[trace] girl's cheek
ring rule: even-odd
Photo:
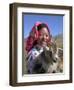
[[[42,36],[38,36],[40,37],[37,39],[42,40]]]

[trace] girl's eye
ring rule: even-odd
[[[45,36],[48,37],[48,35]]]
[[[48,37],[48,35],[45,36]]]

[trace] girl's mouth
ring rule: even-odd
[[[46,46],[48,44],[44,41],[42,41],[42,46]]]

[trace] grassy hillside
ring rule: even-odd
[[[57,45],[57,47],[64,49],[63,48],[63,34],[60,34],[58,35],[54,37],[53,37]]]

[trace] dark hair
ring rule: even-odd
[[[37,29],[38,31],[43,28],[47,28],[48,32],[49,30],[49,29],[47,25],[43,23],[41,25],[40,23],[37,27]]]

